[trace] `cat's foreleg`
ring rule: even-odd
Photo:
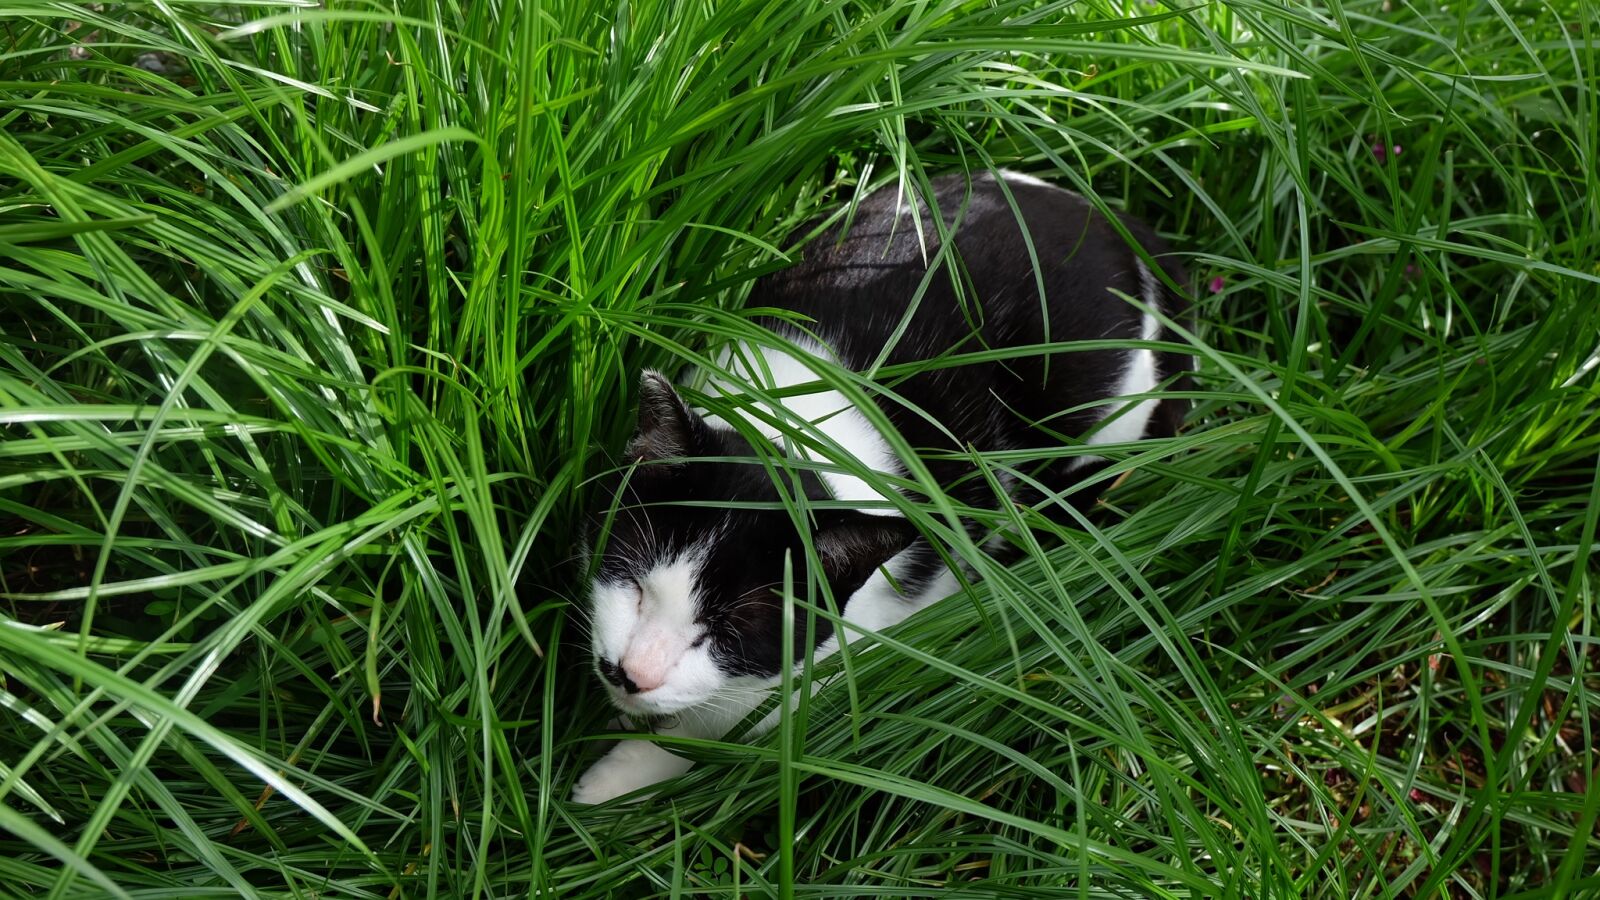
[[[665,747],[645,738],[629,739],[620,742],[581,776],[573,790],[572,798],[577,803],[598,804],[683,774],[693,766],[690,760],[676,754]],[[770,688],[727,688],[701,705],[686,709],[664,720],[653,729],[655,734],[713,740],[722,738],[770,695]]]

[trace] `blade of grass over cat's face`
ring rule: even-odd
[[[961,896],[1502,897],[1595,887],[1599,692],[1594,551],[1600,462],[1600,98],[1594,9],[1368,1],[1330,5],[821,2],[456,4],[408,0],[389,6],[23,4],[0,13],[0,874],[19,896]],[[908,193],[944,170],[1028,171],[1152,223],[1182,254],[1197,312],[1184,347],[1201,357],[1187,429],[1174,439],[1104,447],[1103,502],[1069,528],[1022,504],[971,511],[941,493],[923,469],[893,483],[798,421],[783,432],[821,459],[799,464],[909,491],[900,507],[972,575],[955,596],[877,637],[845,628],[845,651],[794,676],[826,684],[772,736],[751,743],[675,740],[699,765],[643,805],[582,808],[566,799],[611,719],[589,660],[582,539],[599,483],[632,432],[639,370],[708,368],[721,342],[772,342],[741,306],[751,281],[804,255],[796,243],[876,189]],[[871,414],[911,372],[885,365],[869,378],[821,364],[815,376]],[[997,487],[1081,446],[1046,454],[968,453],[975,476]],[[1004,567],[950,525],[972,515],[1021,556]],[[827,596],[797,596],[793,629],[842,620]]]

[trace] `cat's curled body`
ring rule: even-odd
[[[921,237],[906,199],[882,189],[862,201],[845,236],[826,233],[807,247],[801,263],[758,281],[747,306],[788,310],[807,319],[810,336],[783,322],[765,322],[799,348],[795,353],[738,345],[722,352],[723,367],[767,389],[818,382],[808,353],[856,371],[962,353],[1080,340],[1174,340],[1157,317],[1126,301],[1120,292],[1176,320],[1184,313],[1182,301],[1084,198],[1027,176],[1008,174],[936,178],[934,200],[954,240],[967,288],[959,295],[946,270],[927,275],[940,243],[929,206],[920,203]],[[782,581],[785,554],[792,554],[796,595],[805,596],[805,552],[791,515],[783,509],[715,508],[716,501],[775,502],[781,496],[766,468],[724,460],[756,457],[756,451],[729,423],[691,410],[667,379],[647,372],[641,380],[639,428],[626,453],[640,464],[606,496],[592,590],[592,644],[599,673],[615,705],[631,715],[656,717],[656,733],[719,739],[762,703],[778,680],[782,656]],[[1126,347],[1054,353],[932,369],[892,383],[899,402],[876,403],[910,447],[936,451],[1055,448],[1083,436],[1092,445],[1173,434],[1185,405],[1175,398],[1115,399],[1151,393],[1189,369],[1186,355]],[[860,478],[805,467],[796,477],[809,499],[860,502],[863,509],[816,509],[810,535],[834,599],[847,622],[879,631],[953,591],[956,582],[927,542]],[[874,470],[903,477],[906,467],[864,415],[834,390],[784,397],[781,417]],[[602,802],[684,772],[691,763],[648,740],[624,740],[590,768],[573,789],[578,802]],[[959,503],[993,506],[994,492],[966,461],[918,456]],[[1054,493],[1067,492],[1102,461],[1079,454],[1047,465],[1034,476]],[[1124,217],[1124,227],[1178,284],[1185,279],[1165,246],[1144,224]],[[814,624],[815,647],[803,646],[805,627],[797,622],[794,658],[825,656],[837,647],[831,623],[818,617]],[[784,443],[763,409],[745,419],[782,449]],[[705,392],[736,394],[736,386],[711,378]],[[927,284],[909,322],[903,321],[924,280]]]

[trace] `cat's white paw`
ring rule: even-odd
[[[627,740],[621,742],[587,770],[579,779],[572,792],[572,801],[581,804],[599,804],[686,772],[693,764],[647,741]]]

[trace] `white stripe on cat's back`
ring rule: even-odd
[[[1129,404],[1121,404],[1106,417],[1110,420],[1088,437],[1086,443],[1094,445],[1128,443],[1142,439],[1158,401],[1153,398],[1135,402],[1130,410]],[[1149,348],[1130,351],[1130,363],[1114,396],[1121,397],[1152,392],[1156,385],[1155,354]],[[1146,315],[1146,325],[1154,323],[1154,318]]]
[[[1080,202],[1086,202],[1081,194],[1053,183],[1029,174],[1014,171],[1007,169],[1000,169],[999,176],[1009,184],[1043,188],[1054,191]],[[992,178],[993,173],[989,173]]]
[[[814,392],[781,398],[782,410],[775,410],[767,403],[755,403],[763,412],[777,419],[787,419],[803,431],[806,422],[870,471],[896,476],[901,468],[888,443],[870,421],[839,392],[819,385]],[[739,380],[747,380],[768,392],[820,381],[810,366],[795,354],[780,348],[758,347],[742,342],[724,348],[715,357],[716,364]],[[857,476],[832,472],[818,472],[837,500],[869,503],[884,500],[884,496]],[[746,409],[737,413],[773,442],[804,458],[839,463],[807,448],[788,444],[777,429]],[[792,339],[797,351],[816,360],[838,363],[830,349],[807,338]],[[738,383],[714,374],[709,376],[706,392],[723,397],[742,397]],[[728,422],[710,414],[705,419],[712,427],[733,428]],[[863,512],[894,515],[893,509],[867,508]]]
[[[1143,439],[1159,400],[1147,399],[1136,402],[1108,405],[1102,419],[1105,423],[1086,439],[1085,444],[1096,445],[1128,443]],[[1152,392],[1157,384],[1156,353],[1148,347],[1127,351],[1127,364],[1115,389],[1109,396],[1114,398]],[[1135,262],[1143,300],[1152,310],[1158,310],[1162,285],[1142,260],[1136,258]],[[1157,339],[1161,331],[1160,321],[1149,310],[1141,315],[1140,340],[1151,341]],[[1076,457],[1065,468],[1071,471],[1085,464],[1103,462],[1103,457],[1090,455]]]
[[[1122,404],[1114,408],[1106,418],[1114,418],[1089,437],[1087,444],[1109,444],[1126,443],[1142,439],[1158,401],[1147,398],[1132,405]],[[1152,392],[1156,386],[1156,353],[1147,347],[1128,351],[1128,363],[1119,385],[1111,396],[1121,397]],[[1145,303],[1153,310],[1159,308],[1160,283],[1143,261],[1136,258],[1135,263]],[[1160,333],[1160,322],[1151,311],[1144,311],[1141,317],[1140,339],[1153,342]]]
[[[1161,286],[1158,278],[1141,258],[1136,257],[1135,262],[1139,278],[1144,303],[1153,310],[1160,310]],[[1146,314],[1142,334],[1143,340],[1154,340],[1160,324],[1152,317]]]

